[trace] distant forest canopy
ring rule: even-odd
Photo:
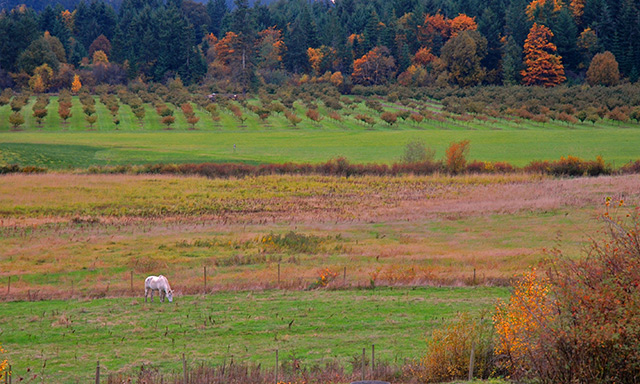
[[[0,12],[0,88],[14,86],[48,91],[71,87],[75,76],[83,85],[124,84],[131,80],[163,82],[179,76],[185,84],[201,83],[215,89],[234,92],[250,90],[265,84],[277,86],[293,80],[329,82],[347,91],[351,85],[382,85],[390,82],[406,86],[470,86],[482,84],[516,84],[554,86],[563,82],[614,85],[622,78],[637,81],[640,69],[640,0],[540,0],[340,0],[332,1],[280,0],[269,3],[258,2],[251,6],[248,0],[235,0],[232,7],[224,0],[210,0],[206,3],[184,0],[108,0],[77,3],[74,7],[48,5],[38,12],[24,5]]]
[[[47,0],[0,0],[0,9],[10,10],[17,7],[24,5],[38,12],[42,11],[48,6],[57,7],[55,6],[60,5],[66,9],[75,9],[79,3],[86,0],[57,0],[53,1]],[[110,4],[117,12],[124,0],[103,0],[104,2]],[[269,4],[276,0],[250,0],[248,4],[253,5],[258,1],[262,4]],[[226,0],[228,8],[233,8],[233,0]],[[194,0],[199,3],[205,3],[209,0]]]

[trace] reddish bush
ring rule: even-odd
[[[499,340],[500,360],[514,379],[530,378],[543,383],[577,382],[610,383],[633,383],[640,377],[640,329],[638,322],[640,313],[640,208],[625,209],[623,200],[615,201],[606,198],[606,212],[600,217],[605,226],[602,239],[593,239],[585,257],[566,256],[560,250],[552,250],[543,272],[528,274],[522,282],[516,285],[510,303],[501,305],[494,319]]]

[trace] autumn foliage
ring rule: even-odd
[[[524,47],[525,61],[525,70],[522,71],[523,83],[527,85],[542,85],[546,87],[553,87],[565,81],[564,70],[560,56],[554,54],[557,50],[556,46],[550,41],[554,36],[550,29],[541,24],[534,23],[525,41]]]
[[[391,57],[388,49],[384,47],[377,47],[372,50],[360,58],[354,61],[353,71],[352,76],[355,83],[367,85],[373,85],[385,83],[394,71],[396,66],[393,58]]]
[[[468,153],[470,146],[470,140],[464,140],[459,142],[452,142],[446,151],[445,155],[446,167],[448,171],[452,174],[458,174],[464,171],[466,166],[466,157]]]
[[[620,75],[617,62],[614,55],[610,51],[606,51],[603,53],[596,54],[593,58],[587,72],[587,82],[591,85],[599,85],[610,86],[617,85],[620,79]]]
[[[563,382],[634,383],[640,375],[640,262],[640,208],[625,208],[624,201],[607,198],[605,212],[600,218],[605,227],[599,238],[591,237],[591,244],[586,255],[580,258],[565,255],[559,250],[549,251],[550,257],[543,270],[533,271],[516,284],[509,303],[500,304],[494,319],[498,340],[497,351],[504,366],[514,378],[534,378],[541,383],[558,383]]]

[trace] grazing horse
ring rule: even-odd
[[[164,302],[164,297],[166,296],[169,302],[172,302],[173,296],[173,292],[166,277],[162,275],[157,276],[148,276],[145,280],[145,302],[147,301],[147,297],[150,292],[151,298],[151,302],[153,302],[153,292],[158,290],[162,302]]]

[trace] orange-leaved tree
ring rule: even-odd
[[[452,142],[449,147],[446,151],[445,155],[446,161],[446,167],[448,171],[452,174],[458,174],[464,171],[466,167],[466,157],[469,151],[470,144],[470,140],[465,140],[458,142]]]
[[[80,90],[82,86],[79,76],[76,74],[75,73],[71,87],[71,91],[73,94],[77,94]]]
[[[549,28],[541,24],[534,23],[525,41],[524,47],[525,61],[525,68],[521,73],[523,77],[522,82],[527,85],[542,85],[546,87],[552,87],[561,83],[566,80],[564,69],[559,55],[555,54],[557,47],[549,40],[554,36]]]
[[[382,84],[386,82],[396,68],[395,61],[390,55],[389,50],[385,47],[376,47],[360,58],[354,61],[352,77],[355,83],[367,85],[373,85]]]
[[[477,24],[475,21],[475,17],[470,17],[465,14],[460,14],[449,21],[450,29],[450,37],[456,37],[460,33],[464,31],[477,30]]]

